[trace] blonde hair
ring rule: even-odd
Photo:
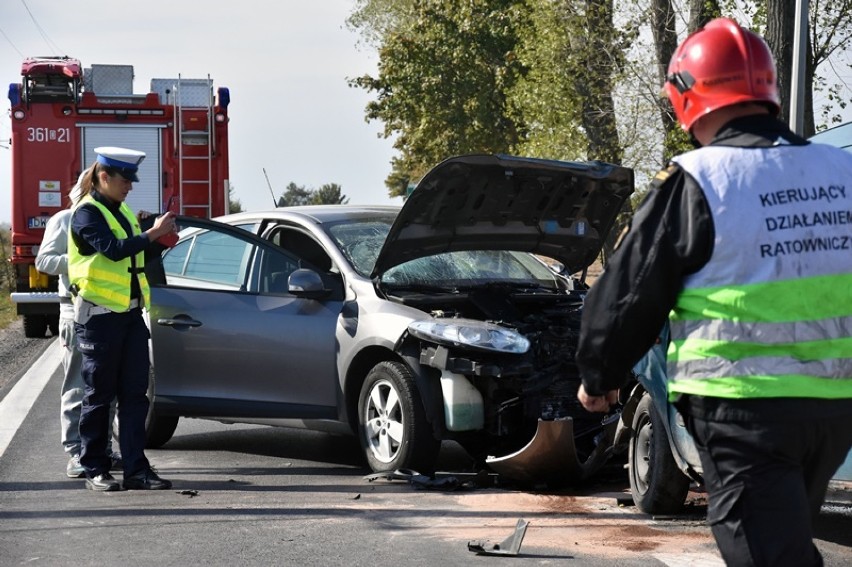
[[[80,199],[81,199],[91,193],[98,181],[99,164],[96,160],[88,169],[84,171],[79,180],[80,190]]]

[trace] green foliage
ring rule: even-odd
[[[664,161],[667,161],[676,155],[680,154],[693,149],[695,147],[689,134],[679,127],[666,133],[666,137],[664,141],[664,146],[666,149],[666,153]]]
[[[13,267],[9,260],[11,256],[11,240],[10,227],[4,224],[0,226],[0,329],[5,328],[17,318],[16,304],[12,303],[10,294],[15,288],[15,275]]]
[[[640,196],[648,180],[669,158],[692,147],[687,135],[674,123],[670,106],[659,94],[670,52],[693,24],[721,15],[732,17],[759,33],[765,33],[772,15],[779,15],[787,0],[588,0],[357,0],[348,24],[380,53],[378,73],[350,79],[350,86],[367,90],[373,98],[366,108],[366,120],[380,120],[397,151],[385,181],[390,196],[404,195],[407,188],[440,161],[452,155],[480,152],[501,152],[555,159],[602,159],[635,168]],[[810,0],[812,59],[817,64],[837,59],[852,35],[852,0]],[[825,123],[835,122],[848,102],[847,87],[815,77],[812,87],[825,101],[818,119]],[[675,11],[669,20],[652,10]],[[656,46],[651,24],[664,42]]]
[[[346,204],[350,201],[346,196],[342,194],[342,187],[336,183],[328,183],[323,185],[313,193],[313,204]]]
[[[844,63],[836,62],[835,69],[838,76],[848,76],[852,67],[849,57],[842,55],[852,41],[852,0],[810,0],[810,20],[812,24],[810,41],[814,67],[829,62],[831,58],[844,59]],[[840,111],[844,110],[849,102],[849,85],[842,82],[833,82],[815,74],[813,87],[816,95],[821,95],[825,101],[818,108],[814,108],[814,113],[818,115],[822,123],[830,126],[839,124],[842,120]]]
[[[11,230],[8,225],[4,224],[0,226],[0,295],[7,295],[15,290],[15,272],[12,265],[9,261],[11,257]]]
[[[354,9],[346,24],[352,29],[360,31],[364,39],[370,44],[379,47],[383,38],[396,30],[405,29],[412,29],[416,18],[416,6],[420,3],[416,0],[356,0]]]
[[[278,207],[298,206],[311,204],[313,190],[308,189],[304,186],[297,185],[293,182],[290,182],[287,186],[284,192],[279,198],[277,204]]]
[[[230,185],[228,193],[228,213],[231,214],[241,212],[243,211],[242,206],[240,200],[234,197],[234,187]]]
[[[522,134],[513,151],[518,154],[553,159],[580,159],[586,155],[587,145],[585,136],[579,126],[582,107],[575,88],[576,62],[572,62],[570,47],[572,31],[567,24],[569,19],[564,12],[564,5],[547,0],[529,0],[530,16],[522,19],[518,24],[519,40],[517,55],[524,72],[518,76],[508,92],[509,111]]]
[[[277,202],[278,207],[325,204],[345,204],[349,202],[349,198],[342,194],[342,187],[336,183],[328,183],[323,185],[318,189],[313,189],[298,185],[291,181],[287,186],[284,193],[280,196]]]
[[[517,56],[517,19],[525,4],[516,0],[437,0],[422,3],[414,0],[410,4],[407,18],[396,25],[382,28],[378,77],[367,75],[350,80],[350,85],[375,93],[376,99],[367,105],[366,119],[383,121],[385,137],[395,137],[394,146],[400,154],[392,161],[392,172],[385,181],[391,196],[405,195],[402,180],[418,179],[436,164],[450,156],[469,153],[504,153],[514,147],[520,138],[515,120],[508,110],[507,93],[517,79],[526,71]]]

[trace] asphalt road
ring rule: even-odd
[[[619,467],[611,467],[596,484],[555,493],[524,492],[507,486],[452,491],[419,489],[404,480],[364,480],[366,473],[355,439],[318,433],[253,426],[231,426],[200,420],[182,420],[174,437],[163,449],[146,452],[161,475],[175,482],[171,491],[96,493],[85,490],[83,481],[64,477],[66,458],[59,445],[58,416],[59,368],[45,375],[44,389],[32,394],[33,404],[5,448],[0,443],[0,565],[336,565],[488,565],[516,565],[723,566],[704,520],[702,494],[693,492],[693,504],[684,515],[671,519],[655,519],[618,504],[626,495],[626,479]],[[852,491],[833,490],[818,524],[818,544],[829,566],[852,563]],[[488,550],[512,536],[519,518],[529,522],[518,556],[498,558],[472,554],[467,543],[479,542]],[[469,471],[469,460],[453,444],[445,444],[441,458],[444,471]],[[36,370],[23,374],[17,370],[0,390],[0,397],[18,396]],[[27,360],[47,348],[40,360],[48,367],[59,362],[50,349],[58,346],[53,339],[43,339]],[[8,426],[12,413],[5,407],[0,415],[0,430]]]

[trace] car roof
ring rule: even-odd
[[[287,220],[296,217],[303,219],[309,219],[318,224],[335,223],[340,221],[378,217],[393,219],[398,213],[401,207],[395,206],[371,205],[330,205],[312,205],[283,207],[237,213],[217,217],[215,220],[229,224],[237,224],[267,219]]]
[[[821,132],[820,132],[808,139],[813,142],[822,143],[842,148],[848,151],[852,152],[852,122],[849,122]]]

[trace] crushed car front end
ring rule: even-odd
[[[392,302],[414,308],[429,316],[410,324],[397,349],[421,373],[439,381],[443,412],[433,412],[433,424],[442,438],[457,440],[476,458],[508,477],[531,483],[559,484],[587,478],[606,460],[617,420],[584,411],[576,396],[581,379],[574,361],[586,285],[558,276],[531,254],[537,254],[560,262],[570,274],[581,271],[594,261],[620,209],[634,188],[631,170],[601,163],[555,162],[503,156],[467,156],[446,161],[424,177],[398,216],[376,261],[372,276],[379,294]]]

